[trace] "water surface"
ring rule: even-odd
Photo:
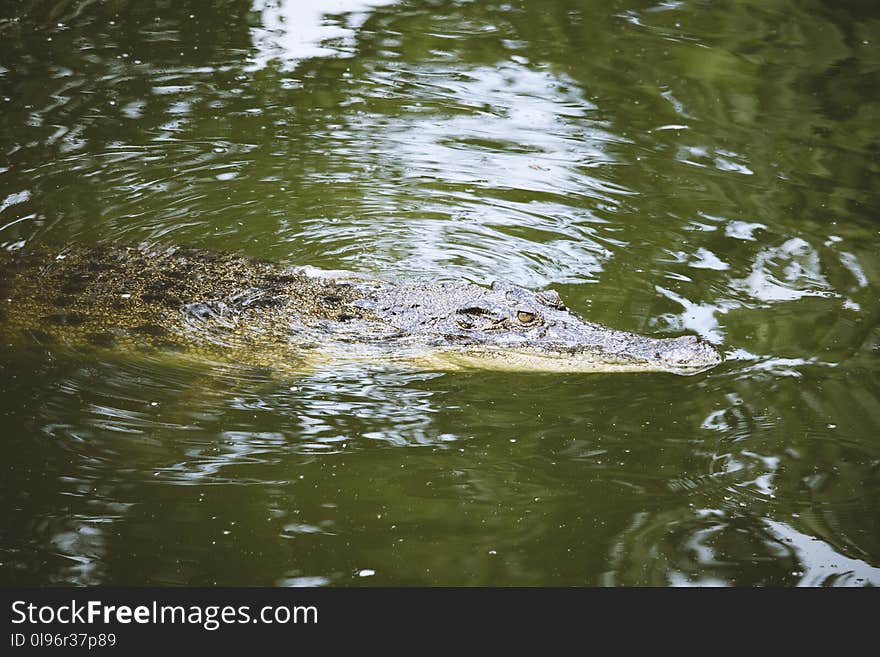
[[[322,585],[880,585],[880,186],[880,12],[871,2],[558,0],[465,1],[123,0],[31,0],[0,3],[0,248],[11,251],[69,243],[165,241],[401,280],[505,280],[536,288],[555,287],[572,308],[598,323],[659,336],[697,333],[726,353],[725,364],[700,376],[403,372],[382,362],[321,369],[295,376],[266,369],[187,362],[130,352],[91,354],[42,345],[0,349],[0,403],[3,473],[0,483],[0,584]]]

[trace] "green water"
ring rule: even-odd
[[[24,0],[0,2],[0,247],[11,250],[74,242],[160,240],[402,280],[508,280],[535,288],[554,287],[577,312],[609,326],[661,336],[695,332],[718,344],[727,362],[704,375],[567,375],[405,372],[377,363],[294,376],[260,369],[182,362],[123,352],[96,356],[37,344],[0,350],[0,584],[505,585],[879,585],[880,573],[880,10],[874,2],[558,0],[487,2],[340,0],[323,12],[295,0]]]

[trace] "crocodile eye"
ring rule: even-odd
[[[535,321],[537,316],[534,312],[523,310],[519,310],[517,313],[517,319],[520,323],[525,324],[530,324]]]
[[[565,305],[557,291],[550,289],[536,294],[537,300],[547,306],[560,310],[565,310]]]

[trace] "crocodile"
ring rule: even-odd
[[[28,248],[5,254],[0,264],[0,344],[36,344],[47,348],[156,350],[196,355],[220,361],[297,369],[345,359],[377,359],[412,363],[421,368],[443,370],[475,368],[514,371],[572,372],[651,371],[692,374],[712,368],[723,360],[714,346],[696,336],[650,337],[593,324],[569,309],[555,290],[533,291],[511,283],[497,281],[488,287],[469,283],[427,282],[393,283],[345,272],[326,272],[306,267],[292,267],[235,254],[182,246],[102,244]]]

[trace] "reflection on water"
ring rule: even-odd
[[[369,10],[375,7],[392,4],[393,0],[254,0],[252,11],[260,14],[260,23],[251,29],[252,37],[259,54],[254,57],[254,62],[248,69],[252,71],[264,68],[271,62],[276,63],[284,70],[293,70],[299,62],[313,57],[354,56],[356,32],[369,15]]]
[[[658,335],[697,332],[726,352],[725,364],[697,377],[405,372],[377,362],[300,374],[145,353],[80,354],[41,344],[0,351],[0,402],[5,438],[0,555],[2,583],[323,585],[336,584],[879,585],[880,581],[879,234],[876,227],[878,98],[875,83],[880,16],[872,7],[811,1],[713,5],[690,2],[391,2],[384,0],[88,3],[28,0],[0,20],[0,249],[27,249],[39,243],[162,240],[386,277],[512,282],[557,289],[572,308],[599,323]]]

